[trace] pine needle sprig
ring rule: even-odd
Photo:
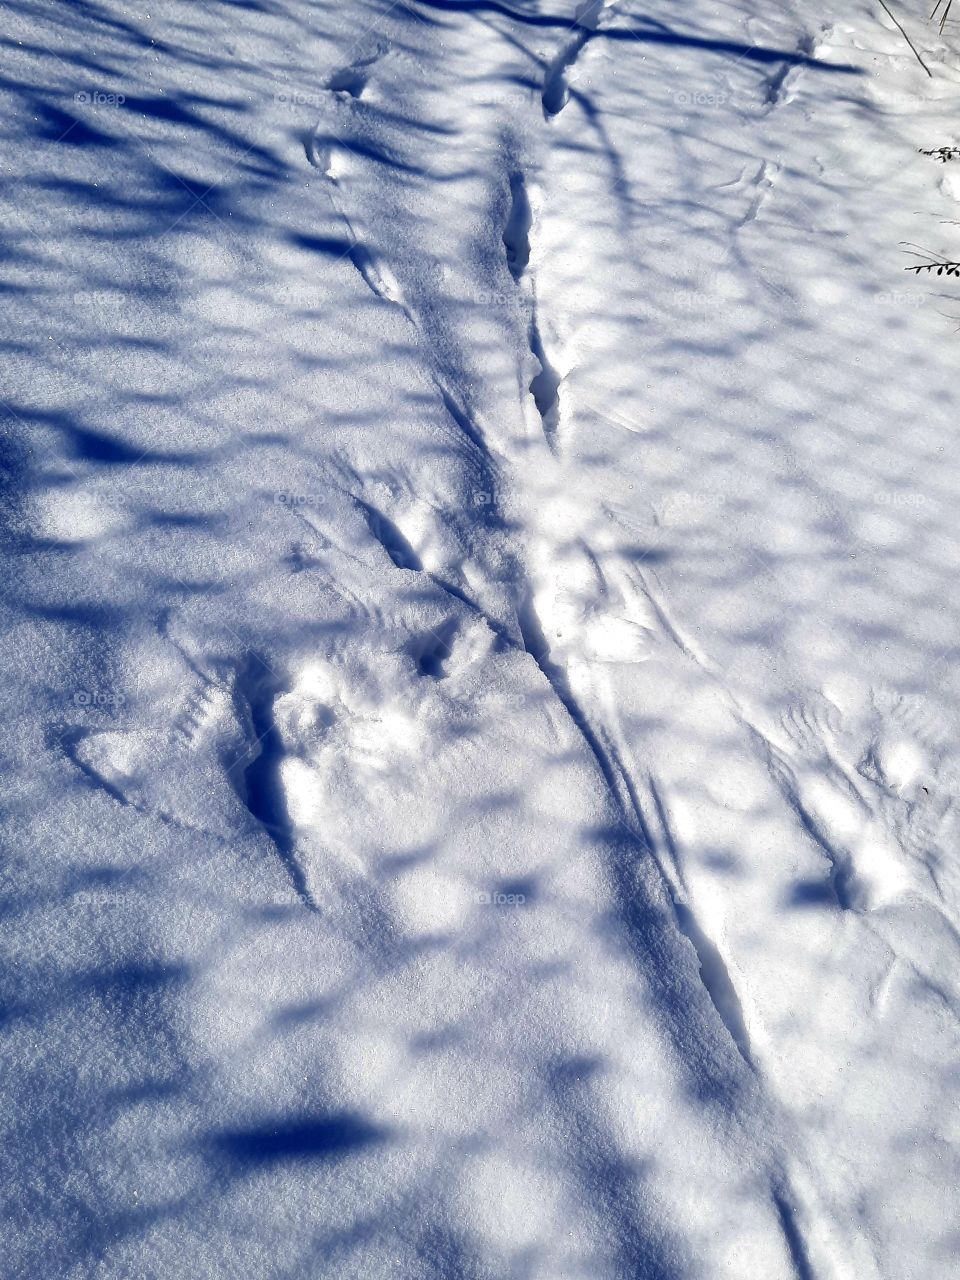
[[[908,266],[904,270],[919,274],[923,272],[931,272],[939,276],[960,276],[960,262],[941,261]]]
[[[939,276],[960,276],[960,262],[955,262],[932,252],[920,245],[909,242],[900,242],[906,253],[910,256],[921,259],[919,263],[903,268],[918,275],[924,272],[933,273]]]

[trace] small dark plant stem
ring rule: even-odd
[[[929,77],[933,79],[933,73],[924,61],[922,57],[911,39],[899,21],[887,5],[886,0],[878,0],[880,5],[898,28],[920,64],[926,72]]]

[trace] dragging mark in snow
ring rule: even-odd
[[[649,848],[650,844],[645,832],[638,834],[636,827],[627,820],[616,768],[617,762],[611,760],[603,744],[594,731],[588,719],[576,700],[570,688],[565,669],[551,659],[549,645],[544,634],[540,619],[530,593],[517,606],[518,625],[525,652],[531,656],[547,682],[567,712],[589,749],[611,794],[616,802],[625,828],[632,835],[638,838]]]
[[[545,351],[538,320],[538,313],[535,294],[533,294],[529,335],[531,351],[541,369],[531,381],[529,387],[542,423],[544,437],[552,452],[557,453],[557,440],[560,423],[560,398],[559,394],[562,378],[552,366]]]
[[[307,159],[328,178],[331,203],[346,228],[348,248],[346,256],[376,298],[399,309],[413,330],[422,351],[430,352],[433,345],[426,341],[416,314],[405,300],[400,286],[390,269],[360,233],[360,229],[344,210],[335,193],[341,188],[336,173],[336,150],[331,145],[321,146],[318,131],[307,144]],[[432,359],[427,359],[426,370],[449,416],[482,457],[485,471],[492,462],[485,432],[462,403]],[[494,476],[490,474],[485,477],[485,492],[495,492]]]
[[[754,1069],[749,1039],[740,1001],[726,965],[718,948],[701,927],[694,913],[686,903],[674,901],[674,909],[679,929],[696,953],[702,983],[716,1012],[746,1064]]]
[[[522,642],[573,722],[594,758],[617,810],[624,829],[657,866],[679,930],[692,947],[697,958],[701,983],[721,1022],[747,1066],[755,1070],[741,1002],[720,950],[700,925],[688,901],[664,806],[652,778],[648,783],[648,803],[642,803],[634,780],[617,746],[601,724],[594,726],[574,695],[564,662],[553,658],[531,590],[516,607]],[[540,368],[529,387],[542,423],[544,437],[552,453],[556,456],[562,379],[547,357],[541,333],[535,282],[527,273],[531,255],[532,214],[524,175],[516,171],[510,178],[510,203],[503,235],[507,265],[515,281],[525,293],[529,311],[529,347]],[[656,813],[663,837],[658,842],[646,814]],[[604,576],[593,556],[587,553],[605,590]],[[654,607],[667,634],[677,638]]]
[[[525,177],[519,170],[510,175],[510,200],[502,237],[508,269],[514,281],[523,292],[529,316],[528,335],[530,350],[539,367],[528,387],[541,420],[544,437],[552,452],[556,453],[560,413],[559,389],[563,379],[552,365],[546,352],[539,318],[535,284],[528,274],[532,250],[533,211]]]
[[[739,996],[719,948],[704,931],[688,901],[676,849],[664,805],[653,779],[648,779],[649,803],[645,806],[621,754],[601,728],[594,727],[573,693],[564,667],[552,660],[540,621],[531,600],[520,612],[519,622],[524,645],[567,712],[593,756],[617,810],[621,827],[656,864],[679,930],[694,949],[704,990],[745,1064],[755,1071],[746,1024]],[[656,812],[662,839],[656,838],[646,812]]]
[[[567,72],[574,63],[591,33],[584,29],[578,35],[576,39],[559,54],[549,66],[544,82],[542,93],[542,102],[544,114],[547,119],[552,119],[561,112],[568,100]]]
[[[356,499],[358,505],[365,519],[372,536],[380,545],[397,568],[406,570],[423,571],[423,565],[415,550],[395,523],[369,503]]]
[[[357,228],[331,193],[331,202],[346,228],[348,247],[347,256],[371,292],[380,300],[399,307],[412,323],[412,317],[404,301],[398,284],[389,269],[359,233]],[[333,187],[337,186],[337,180],[328,169],[327,174]],[[328,164],[334,165],[334,151],[328,153]]]
[[[797,1223],[797,1216],[787,1197],[782,1191],[774,1189],[772,1193],[773,1202],[794,1268],[798,1280],[815,1280],[815,1274],[811,1265],[803,1235]]]
[[[665,802],[652,776],[647,777],[647,787],[671,864],[672,874],[663,874],[670,892],[679,929],[692,946],[697,956],[702,983],[718,1015],[746,1064],[755,1070],[743,1008],[729,971],[719,948],[702,927],[688,900],[681,868],[681,862],[670,824]]]

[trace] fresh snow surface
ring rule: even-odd
[[[916,0],[892,5],[933,75],[876,2],[597,0],[10,0],[2,5],[2,681],[2,1276],[11,1280],[461,1280],[948,1280],[960,1273],[960,880],[956,799],[960,779],[960,464],[957,459],[960,280],[904,268],[960,256],[960,155],[920,153],[960,144],[960,41]]]

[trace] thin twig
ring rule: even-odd
[[[933,78],[933,73],[924,61],[916,47],[903,27],[887,5],[886,0],[878,0],[879,3],[897,27],[901,33],[919,62],[930,78]]]

